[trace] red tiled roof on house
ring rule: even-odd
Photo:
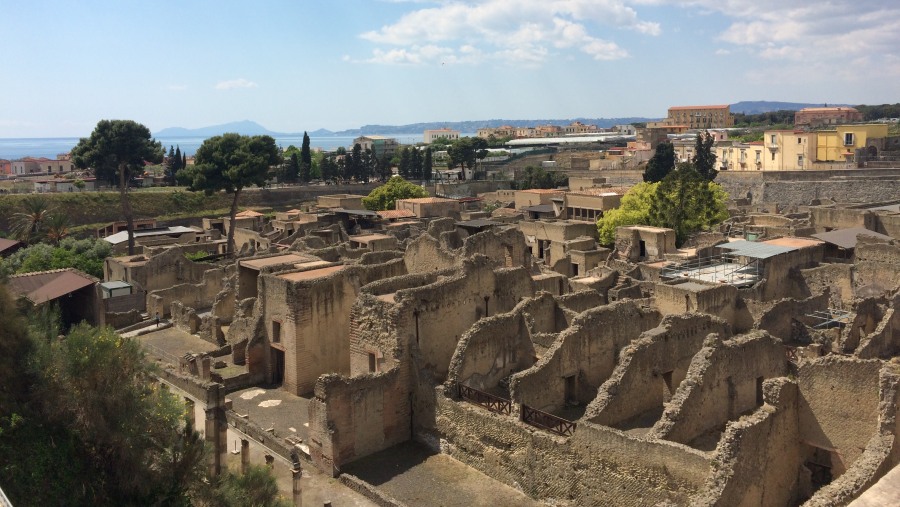
[[[722,109],[729,108],[731,105],[702,105],[700,106],[675,106],[668,108],[671,110],[679,110],[700,109]]]

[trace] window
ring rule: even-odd
[[[277,321],[272,321],[272,343],[281,343],[281,322]]]
[[[371,352],[369,353],[368,354],[368,362],[369,372],[376,372],[377,370],[377,363],[376,354]]]
[[[775,152],[772,152],[771,155],[771,160],[774,161],[775,161],[775,156],[776,156]]]
[[[770,137],[770,144],[777,144],[776,138],[778,137],[774,134],[773,133]]]
[[[854,145],[854,134],[852,133],[845,133],[844,136],[844,145],[846,146],[850,146]]]
[[[757,163],[761,162],[761,151],[756,151],[755,153],[756,157],[755,160]]]
[[[802,139],[803,138],[799,137],[797,139],[798,144],[802,144]]]
[[[798,157],[797,161],[798,167],[803,167],[804,158],[803,155],[798,155]]]

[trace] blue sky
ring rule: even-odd
[[[134,119],[155,130],[175,126],[193,128],[249,118],[274,131],[293,132],[323,128],[338,130],[376,123],[393,125],[427,121],[645,116],[662,117],[671,105],[716,104],[752,100],[873,104],[900,101],[900,3],[895,0],[822,1],[788,0],[570,0],[366,1],[348,0],[186,1],[86,0],[80,1],[0,0],[0,70],[0,137],[86,136],[100,118]]]

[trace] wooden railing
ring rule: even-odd
[[[526,423],[539,428],[544,429],[562,436],[571,436],[574,432],[576,427],[576,423],[542,411],[529,407],[526,405],[522,405],[522,420]]]
[[[472,403],[483,407],[492,412],[507,415],[511,414],[512,405],[511,400],[502,398],[473,388],[460,383],[458,385],[459,396],[463,399]]]

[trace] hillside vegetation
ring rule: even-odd
[[[136,218],[156,218],[161,220],[226,215],[231,202],[231,196],[222,192],[208,197],[201,192],[190,192],[182,190],[168,191],[139,191],[129,194]],[[53,208],[65,211],[73,227],[109,223],[122,219],[118,192],[85,192],[81,193],[52,193],[42,194]],[[256,208],[277,208],[297,205],[301,202],[313,199],[318,195],[344,193],[367,195],[377,184],[361,185],[296,187],[247,191],[241,198],[241,207]],[[20,210],[21,202],[28,194],[0,195],[0,231],[9,231],[9,217]]]

